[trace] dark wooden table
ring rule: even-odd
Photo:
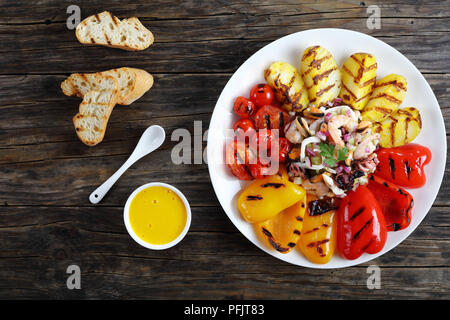
[[[49,1],[1,0],[0,9],[0,298],[84,298],[215,299],[392,298],[450,298],[450,174],[447,168],[438,197],[426,218],[407,240],[390,252],[369,263],[350,268],[334,270],[316,270],[293,266],[267,255],[245,239],[228,219],[219,204],[213,190],[206,165],[173,165],[170,156],[172,147],[178,142],[170,140],[174,128],[187,128],[192,134],[194,121],[199,120],[206,131],[217,98],[231,75],[249,56],[268,43],[289,33],[320,27],[346,28],[370,34],[397,48],[417,66],[431,85],[440,103],[448,131],[450,124],[449,92],[450,68],[450,1],[427,0],[365,1],[227,1],[223,0],[135,1]],[[78,109],[79,99],[65,97],[59,89],[60,82],[72,72],[95,72],[121,66],[144,68],[155,76],[155,84],[149,93],[129,107],[117,106],[112,114],[104,141],[95,148],[86,147],[76,138],[71,119]],[[168,182],[182,190],[192,205],[193,220],[190,232],[180,244],[166,251],[151,251],[137,245],[128,235],[123,223],[123,206],[129,194],[137,187],[151,181]],[[121,18],[137,15],[154,34],[156,41],[147,51],[129,52],[108,48],[83,46],[77,42],[74,33],[66,27],[68,4],[79,4],[83,17],[108,9]],[[165,127],[168,138],[161,148],[129,169],[102,202],[96,206],[89,204],[88,195],[117,169],[128,156],[145,128],[153,123]],[[381,290],[369,290],[366,285],[367,267],[372,264],[381,267]],[[68,290],[66,268],[74,263],[81,268],[81,290]],[[367,29],[367,7],[373,3],[381,8],[381,29]]]

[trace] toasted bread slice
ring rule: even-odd
[[[95,146],[103,140],[110,115],[117,101],[119,94],[118,90],[103,90],[101,91],[90,91],[85,95],[83,100],[79,107],[79,113],[73,117],[73,121],[77,135],[83,143],[89,146]]]
[[[112,90],[110,91],[119,90],[119,83],[116,77],[112,75],[103,75],[100,73],[94,73],[90,74],[73,74],[67,78],[64,82],[61,83],[61,87],[64,94],[68,96],[77,96],[83,98],[88,92],[93,91]]]
[[[139,98],[152,87],[154,81],[152,75],[143,70],[134,68],[123,67],[102,72],[87,74],[73,74],[66,79],[61,85],[63,93],[68,96],[73,96],[75,95],[83,98],[86,93],[92,90],[112,90],[119,89],[119,93],[118,104],[125,105],[129,105],[130,104]]]
[[[76,28],[76,36],[80,43],[84,44],[99,45],[110,47],[118,48],[130,51],[137,51],[146,49],[153,43],[154,39],[153,34],[143,26],[137,17],[121,20],[107,11],[101,12],[103,13],[93,15],[83,20]]]

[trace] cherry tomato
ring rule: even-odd
[[[234,125],[234,130],[237,135],[243,134],[247,134],[249,136],[253,134],[256,131],[255,128],[253,121],[249,119],[239,119]]]
[[[242,118],[248,118],[254,114],[256,109],[255,104],[251,101],[244,97],[240,96],[235,100],[233,109],[236,114]]]
[[[250,164],[248,167],[253,178],[257,179],[261,179],[267,176],[273,175],[277,173],[279,168],[278,164],[273,164],[269,162],[265,164],[259,161],[255,164]]]
[[[290,151],[292,147],[292,144],[285,138],[281,137],[276,140],[276,141],[274,145],[274,149],[271,151],[278,153],[278,158],[277,158],[280,163],[284,163],[286,159],[287,155]]]
[[[225,157],[226,163],[236,177],[241,180],[252,180],[252,177],[245,163],[250,162],[250,157],[248,152],[248,148],[243,144],[236,141],[232,141],[227,145],[225,153]]]
[[[274,93],[272,89],[269,85],[265,84],[257,84],[251,89],[250,94],[250,99],[258,108],[263,106],[272,104],[272,103],[274,99]]]
[[[284,126],[289,123],[290,119],[289,114],[285,111],[277,107],[269,105],[266,105],[258,109],[254,117],[256,128],[261,129],[265,128],[273,130],[278,128],[280,136],[284,134]]]
[[[272,131],[268,129],[263,129],[258,131],[252,136],[250,140],[250,144],[251,148],[255,151],[267,150],[271,150],[272,144],[276,139],[276,137]]]

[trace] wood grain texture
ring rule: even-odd
[[[401,244],[390,252],[368,263],[356,267],[333,270],[317,270],[296,267],[269,256],[251,244],[233,225],[220,207],[211,185],[206,164],[174,165],[170,159],[172,147],[178,142],[169,139],[176,128],[185,128],[194,134],[194,121],[202,121],[203,131],[207,129],[213,108],[222,89],[234,71],[253,53],[268,43],[289,33],[320,27],[346,28],[370,34],[395,47],[415,64],[430,84],[441,106],[447,130],[450,129],[450,95],[447,84],[450,79],[450,32],[450,1],[350,1],[306,0],[252,1],[172,1],[170,6],[164,1],[73,1],[82,8],[83,17],[108,9],[120,18],[137,15],[155,35],[155,43],[145,52],[130,52],[98,47],[85,47],[77,42],[73,31],[66,29],[67,4],[58,0],[28,1],[0,1],[0,151],[0,298],[89,299],[97,298],[128,299],[288,299],[321,298],[450,299],[450,172],[447,166],[443,183],[433,207],[421,225]],[[123,66],[144,68],[155,76],[155,84],[151,91],[129,107],[116,107],[110,119],[104,141],[96,148],[88,148],[78,141],[71,122],[81,100],[65,97],[58,86],[71,72],[94,72]],[[190,201],[193,215],[192,227],[186,238],[176,247],[163,252],[150,251],[138,246],[128,235],[123,224],[123,205],[133,189],[150,181],[168,182],[181,189]],[[89,205],[88,196],[93,189],[112,174],[130,154],[143,130],[151,124],[163,125],[168,137],[162,147],[129,169],[98,206]],[[67,290],[66,285],[66,267],[78,263],[82,272],[82,290]],[[367,6],[373,4],[381,6],[382,27],[379,31],[366,28]],[[372,264],[381,266],[381,290],[368,290],[366,267]]]

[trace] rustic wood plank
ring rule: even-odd
[[[237,2],[211,1],[172,1],[170,7],[162,5],[156,1],[143,3],[139,1],[93,1],[84,0],[74,3],[81,7],[83,17],[96,13],[102,10],[109,10],[120,17],[129,17],[137,14],[142,18],[157,20],[184,19],[200,19],[210,16],[241,15],[246,16],[269,15],[290,16],[295,15],[303,17],[310,15],[325,15],[330,14],[335,17],[345,16],[350,17],[366,15],[366,7],[374,3],[370,1],[348,0],[331,3],[327,0],[305,1],[300,2],[293,0],[275,2],[267,0],[261,1],[257,0]],[[49,24],[55,21],[63,21],[67,19],[66,9],[68,5],[57,0],[45,1],[22,1],[7,2],[0,4],[0,23],[6,24],[43,23]],[[431,17],[435,18],[448,16],[450,5],[449,1],[441,1],[437,0],[422,2],[411,0],[403,0],[386,3],[376,3],[388,17]],[[175,6],[178,10],[172,10]]]
[[[124,65],[143,68],[155,73],[213,73],[234,72],[248,57],[271,41],[237,39],[227,40],[208,40],[208,46],[204,45],[204,41],[195,41],[157,42],[148,50],[132,53],[121,50],[99,47],[82,47],[73,37],[72,32],[64,31],[64,26],[56,26],[63,29],[58,31],[42,30],[43,34],[55,34],[59,37],[63,32],[71,40],[59,41],[44,46],[29,47],[26,43],[17,42],[17,38],[28,38],[29,33],[21,29],[17,35],[14,27],[9,26],[0,29],[0,39],[8,50],[1,53],[2,68],[0,74],[51,74],[79,72],[92,72]],[[379,37],[384,41],[393,46],[406,56],[423,72],[443,73],[450,71],[450,63],[446,57],[447,48],[449,47],[450,37],[448,33],[436,35],[424,35]],[[299,48],[300,55],[304,48]],[[35,25],[29,27],[43,28]],[[43,26],[50,28],[55,28],[55,26]],[[11,32],[14,38],[10,39]],[[414,45],[420,42],[420,46]]]
[[[195,290],[199,291],[196,296],[204,299],[210,296],[222,297],[243,294],[242,298],[255,298],[258,292],[260,298],[275,298],[276,289],[284,288],[281,298],[290,299],[295,286],[302,282],[302,296],[318,297],[339,279],[340,289],[328,294],[330,298],[349,297],[357,291],[364,296],[391,294],[396,297],[421,297],[434,295],[435,299],[448,297],[448,284],[445,280],[448,275],[450,223],[446,208],[434,208],[415,232],[394,250],[375,260],[357,267],[334,270],[322,270],[302,269],[271,257],[255,247],[237,231],[219,207],[194,207],[192,228],[188,235],[178,246],[166,251],[155,251],[147,250],[135,244],[125,231],[122,218],[122,208],[15,207],[0,207],[3,250],[0,254],[0,270],[6,270],[16,286],[12,291],[6,282],[0,288],[0,296],[5,297],[15,297],[18,293],[27,296],[55,297],[70,297],[75,295],[65,288],[65,267],[74,263],[81,266],[84,291],[75,294],[85,297],[136,298],[173,298],[177,291],[180,298],[192,297]],[[382,272],[382,291],[370,292],[364,287],[367,276],[365,269],[370,264],[380,265]],[[266,278],[263,290],[255,290],[261,280]],[[190,281],[190,285],[180,292],[179,285]],[[238,279],[246,279],[245,286],[237,284]],[[408,277],[408,284],[406,288],[401,280]],[[157,293],[149,294],[148,289],[154,289]],[[218,285],[224,280],[228,286]],[[38,269],[43,273],[29,272]]]
[[[0,254],[0,270],[8,270],[9,281],[1,284],[0,293],[2,297],[34,296],[67,298],[74,296],[96,298],[139,298],[145,297],[155,299],[179,297],[220,298],[236,296],[236,298],[278,298],[289,299],[303,297],[317,298],[324,294],[331,298],[341,298],[350,297],[356,293],[360,296],[367,297],[392,295],[397,298],[425,297],[444,298],[449,296],[448,286],[450,226],[446,209],[433,209],[415,233],[394,250],[375,260],[357,267],[333,270],[318,270],[299,268],[269,256],[254,246],[234,229],[227,217],[215,208],[194,208],[192,229],[184,240],[178,246],[166,251],[153,251],[144,249],[133,242],[126,232],[123,225],[121,208],[66,208],[50,207],[24,208],[0,207],[3,248]],[[65,288],[65,268],[71,264],[78,264],[82,271],[82,291],[74,294]],[[365,287],[366,267],[372,264],[380,266],[382,273],[382,291],[370,291]],[[302,291],[293,296],[294,288],[301,283]],[[403,282],[405,278],[409,279],[407,285]],[[40,269],[41,273],[31,272]]]

